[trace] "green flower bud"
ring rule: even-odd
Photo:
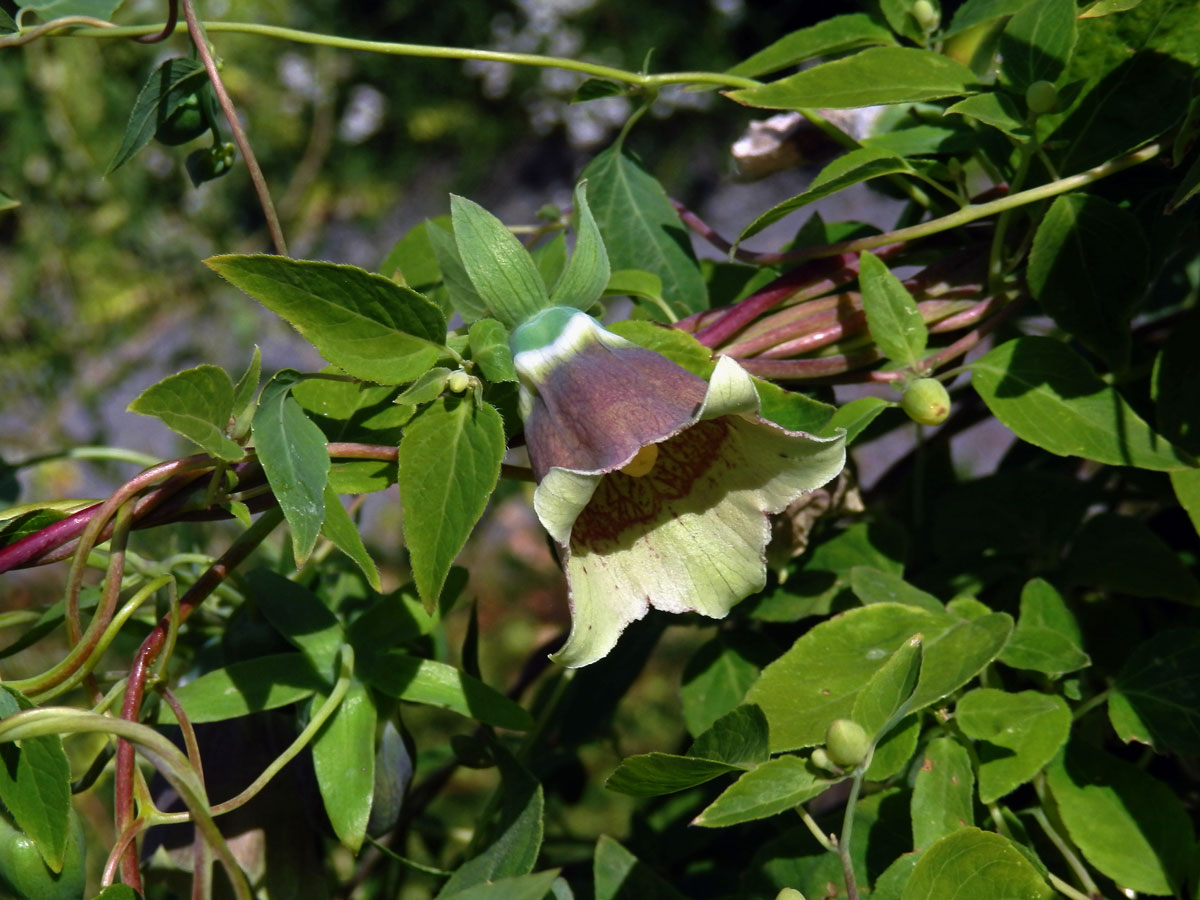
[[[786,887],[781,889],[774,900],[805,900],[804,894],[794,888]]]
[[[834,772],[837,768],[830,760],[824,747],[815,747],[810,756],[810,761],[813,766],[819,769],[829,772]]]
[[[225,175],[231,169],[236,157],[234,144],[226,142],[206,149],[197,150],[187,156],[186,163],[186,168],[194,186],[198,187],[203,183]]]
[[[1053,84],[1044,80],[1038,80],[1029,85],[1025,93],[1025,102],[1030,113],[1040,115],[1056,111],[1058,104],[1058,98],[1057,91]]]
[[[927,33],[931,32],[936,29],[940,21],[940,16],[938,11],[929,0],[915,0],[909,11],[920,27]]]
[[[202,109],[199,95],[194,93],[187,96],[164,121],[159,124],[155,132],[155,139],[164,145],[174,146],[186,143],[204,134],[209,127]]]
[[[940,381],[932,378],[922,378],[911,383],[903,392],[901,402],[902,407],[912,420],[924,425],[936,425],[945,421],[950,411],[950,401],[948,393]]]
[[[459,370],[450,374],[447,379],[446,385],[447,389],[454,393],[462,393],[466,391],[470,385],[471,377],[465,372]]]
[[[835,719],[828,727],[825,738],[825,748],[828,758],[835,764],[844,768],[855,767],[864,760],[871,746],[871,739],[861,725],[849,719]]]

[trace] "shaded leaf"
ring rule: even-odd
[[[356,854],[363,843],[371,810],[374,785],[376,707],[369,691],[361,682],[353,679],[346,694],[334,713],[324,724],[313,741],[312,748],[313,766],[324,807],[338,840]],[[313,703],[319,703],[323,698],[317,697]]]
[[[116,170],[152,140],[159,125],[167,120],[197,91],[209,80],[202,63],[185,57],[165,60],[143,85],[134,103],[121,145],[107,169],[106,176]],[[93,13],[50,11],[47,7],[90,6],[108,9],[106,13],[102,12],[96,17],[108,19],[122,0],[52,0],[41,5],[21,4],[27,8],[39,9],[43,15],[89,15]]]
[[[758,677],[761,667],[775,655],[768,642],[762,642],[750,634],[735,631],[720,633],[697,650],[684,668],[680,690],[683,702],[684,719],[691,734],[699,735],[740,704],[746,692]]]
[[[239,718],[250,713],[276,708],[303,700],[318,692],[328,692],[332,685],[316,670],[302,653],[283,653],[258,657],[210,671],[176,689],[175,694],[193,724]],[[157,718],[159,723],[171,723],[175,721],[168,705],[161,704]]]
[[[1010,18],[1000,36],[999,48],[1002,72],[1017,90],[1023,90],[1035,81],[1056,81],[1065,69],[1075,42],[1075,18],[1077,10],[1074,0],[1039,0],[1035,3],[1028,3]]]
[[[1005,93],[995,91],[973,95],[955,103],[945,110],[946,115],[957,114],[971,118],[993,127],[1013,137],[1023,141],[1029,138],[1028,129],[1021,110],[1015,100]]]
[[[1047,782],[1070,838],[1090,864],[1124,888],[1159,895],[1176,893],[1190,864],[1194,840],[1193,826],[1175,791],[1137,767],[1109,755],[1081,741],[1074,739],[1047,769]]]
[[[357,525],[343,506],[339,496],[332,484],[327,484],[325,490],[325,516],[322,525],[322,534],[356,564],[366,578],[369,585],[376,591],[382,590],[379,572],[365,546]]]
[[[63,871],[70,829],[71,795],[71,776],[69,763],[59,735],[24,738],[19,742],[0,743],[0,799],[16,824],[33,842],[46,865],[56,874]],[[0,720],[32,706],[29,701],[6,688],[0,688]]]
[[[610,790],[637,797],[650,797],[673,793],[703,784],[721,775],[740,770],[737,766],[709,759],[655,752],[625,758],[604,784]]]
[[[1184,468],[1192,462],[1147,425],[1114,389],[1105,384],[1082,358],[1054,338],[1026,336],[1003,343],[972,364],[972,384],[995,416],[1020,438],[1059,456],[1077,456],[1112,465],[1126,465],[1161,471]]]
[[[597,841],[593,866],[594,894],[595,900],[684,900],[683,896],[668,882],[614,840],[604,834]]]
[[[480,883],[450,895],[441,894],[439,897],[453,896],[454,900],[543,900],[551,890],[559,875],[559,869],[554,869],[543,872],[507,878],[501,878],[495,881]]]
[[[306,656],[314,668],[332,675],[332,666],[345,639],[343,628],[334,614],[305,586],[265,568],[250,570],[245,576],[250,595],[259,611],[282,636]]]
[[[864,605],[883,602],[891,602],[918,607],[935,612],[944,612],[944,606],[936,597],[911,585],[895,573],[887,572],[868,566],[854,566],[849,573],[850,588]]]
[[[1200,604],[1200,583],[1192,574],[1187,564],[1143,522],[1126,516],[1103,513],[1087,520],[1075,539],[1065,562],[1066,577],[1073,583],[1088,585],[1141,597],[1164,598],[1193,605]]]
[[[1136,740],[1153,745],[1161,752],[1168,750],[1187,755],[1200,754],[1200,629],[1176,627],[1155,635],[1133,648],[1120,670],[1108,699],[1109,718],[1119,737],[1126,741]]]

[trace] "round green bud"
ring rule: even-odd
[[[1056,111],[1058,104],[1058,98],[1057,91],[1054,85],[1048,81],[1038,80],[1029,85],[1025,93],[1025,102],[1030,113],[1040,115]]]
[[[815,747],[810,756],[810,761],[813,766],[824,771],[832,772],[837,768],[830,760],[824,747]]]
[[[85,840],[80,819],[72,808],[70,814],[68,835],[62,871],[56,874],[46,865],[33,841],[14,826],[4,813],[0,811],[0,896],[14,897],[18,900],[81,900],[85,886]]]
[[[910,418],[922,425],[937,425],[945,421],[950,412],[950,399],[947,391],[940,381],[932,378],[922,378],[913,382],[902,392],[901,405]]]
[[[940,15],[938,11],[929,0],[915,0],[909,11],[920,27],[927,33],[932,32],[938,25],[940,21]]]
[[[205,149],[199,149],[189,154],[186,160],[186,169],[192,181],[195,186],[222,176],[230,170],[236,158],[236,151],[233,144],[228,142]]]
[[[825,748],[828,758],[835,764],[844,768],[853,768],[864,760],[870,748],[871,739],[861,725],[849,719],[835,719],[827,728],[825,739]]]
[[[209,127],[202,109],[199,93],[192,93],[183,100],[166,119],[159,124],[155,132],[155,137],[160,143],[171,146],[176,146],[190,141],[204,134]]]
[[[774,900],[805,900],[804,894],[794,888],[786,887],[781,889]]]
[[[471,378],[466,372],[459,370],[450,374],[447,379],[446,385],[449,390],[454,393],[463,393],[470,387]]]

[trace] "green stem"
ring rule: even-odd
[[[641,86],[659,86],[671,84],[704,84],[734,88],[750,88],[760,86],[761,81],[715,72],[676,72],[651,75],[578,60],[534,54],[367,40],[341,37],[283,27],[253,23],[215,21],[202,23],[206,32],[254,35],[305,44],[357,51],[410,57],[501,62],[536,67],[565,69],[593,76]],[[106,28],[80,28],[69,32],[70,36],[101,38],[126,38],[161,32],[162,23],[144,26],[125,26]],[[0,38],[0,46],[18,41]]]
[[[788,255],[787,260],[795,263],[847,253],[854,253],[938,234],[1013,209],[1076,190],[1154,158],[1163,150],[1160,144],[1154,144],[1100,165],[1081,173],[985,203],[968,206],[945,216],[883,234],[812,248],[806,252]]]
[[[1111,690],[1110,688],[1095,695],[1082,703],[1072,711],[1072,720],[1077,721],[1097,707],[1107,703]]]
[[[1073,900],[1094,900],[1094,899],[1076,889],[1052,872],[1047,873],[1050,882],[1054,889]]]
[[[293,759],[301,752],[338,708],[349,688],[354,666],[354,655],[352,647],[348,644],[342,646],[339,676],[330,694],[318,708],[307,725],[289,746],[244,790],[233,798],[212,806],[211,815],[215,817],[236,810],[251,800]],[[157,825],[192,821],[191,813],[155,813],[152,817],[152,824]]]
[[[837,844],[837,850],[842,866],[848,900],[859,900],[851,854],[851,842],[855,810],[864,779],[865,773],[870,764],[872,753],[868,756],[858,768],[853,777],[850,792],[847,798],[842,829]]]
[[[814,820],[805,807],[801,804],[796,807],[796,811],[800,816],[803,822],[815,839],[829,852],[837,852],[837,845],[820,827],[818,823]]]
[[[1046,835],[1058,850],[1090,898],[1094,900],[1104,896],[1071,845],[1064,839],[1050,819],[1046,811],[1047,801],[1044,775],[1039,773],[1032,782],[1042,806],[1033,808],[1030,813],[1039,824]]]

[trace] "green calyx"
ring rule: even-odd
[[[514,355],[547,347],[556,342],[564,333],[575,318],[581,316],[588,318],[587,314],[575,308],[560,306],[551,306],[537,313],[513,330],[510,340],[510,346]]]

